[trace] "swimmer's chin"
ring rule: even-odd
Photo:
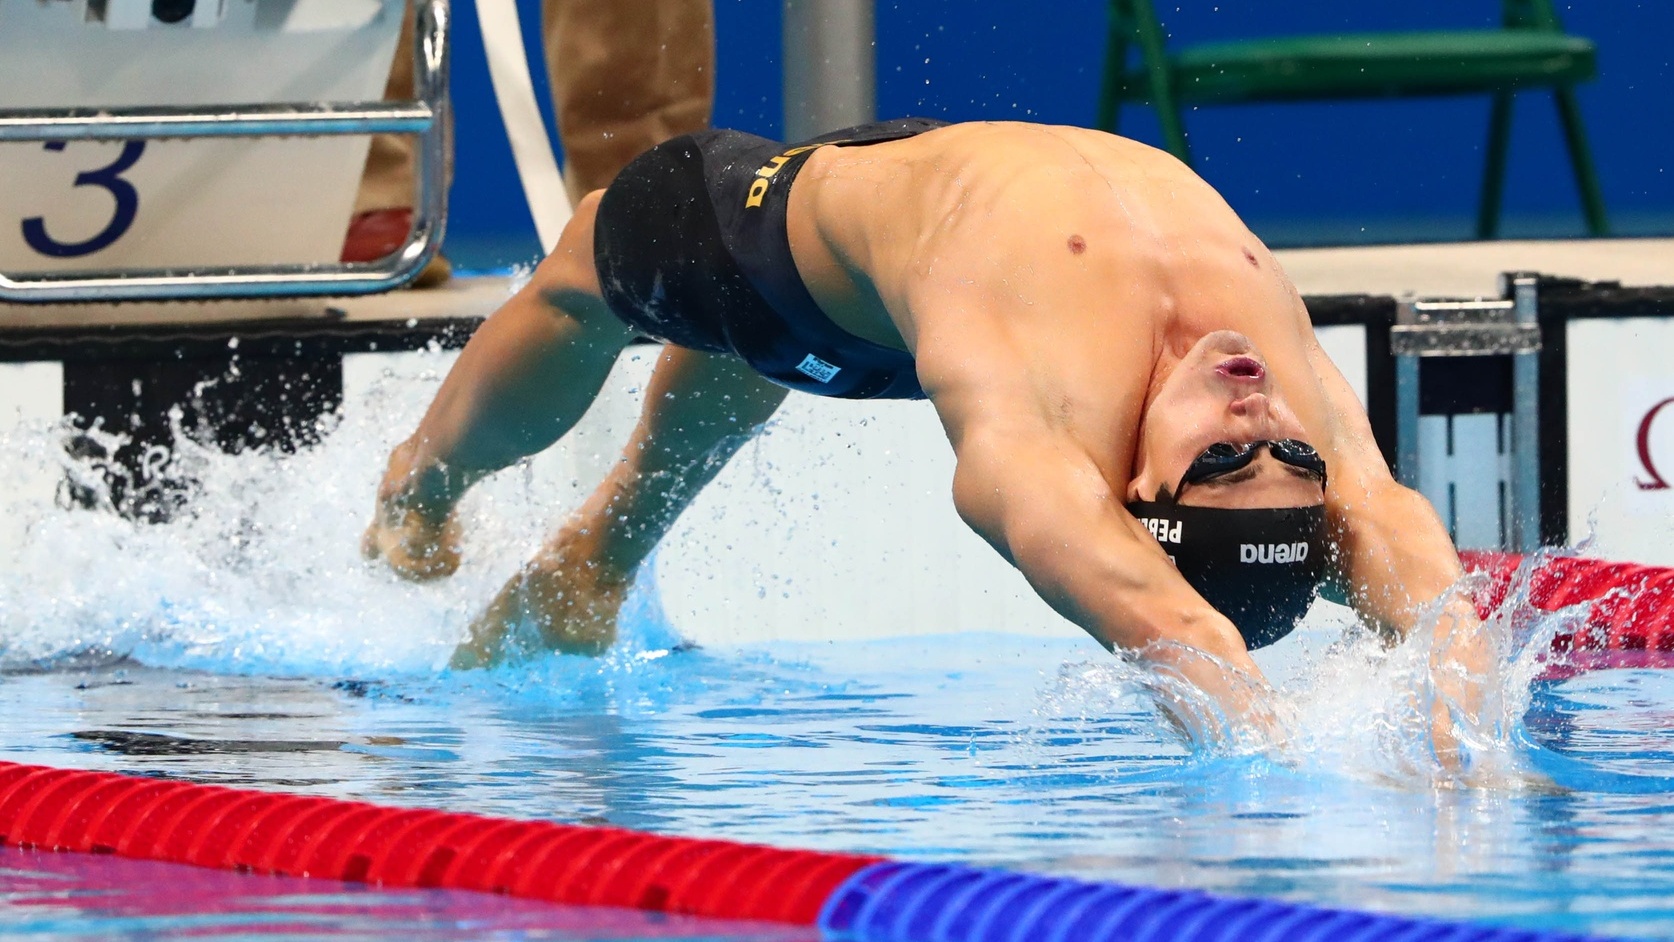
[[[1208,353],[1230,356],[1253,355],[1257,350],[1252,340],[1246,335],[1230,329],[1210,331],[1202,337],[1197,344],[1198,348]]]

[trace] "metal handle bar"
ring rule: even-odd
[[[0,112],[0,142],[331,135],[410,132],[421,136],[419,195],[412,232],[402,248],[377,262],[89,272],[33,275],[0,274],[0,302],[45,303],[251,299],[373,294],[398,288],[416,277],[440,247],[447,211],[448,80],[451,61],[449,0],[418,0],[414,49],[416,101],[383,103],[316,103],[225,106],[218,110],[171,107],[107,109],[17,110]]]

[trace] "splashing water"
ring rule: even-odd
[[[66,445],[79,432],[67,422],[24,424],[0,436],[0,484],[6,487],[5,525],[17,536],[0,542],[8,577],[0,582],[0,670],[133,660],[149,666],[224,673],[424,680],[440,674],[475,610],[527,556],[564,509],[579,503],[591,481],[564,471],[563,458],[543,457],[482,484],[463,504],[466,563],[453,579],[429,587],[404,583],[359,556],[358,539],[386,454],[427,405],[448,359],[433,352],[411,377],[390,372],[333,416],[321,446],[294,454],[255,450],[232,456],[180,436],[169,471],[196,482],[191,509],[162,524],[138,524],[110,511],[103,470],[92,459],[71,457]],[[1093,723],[1131,710],[1136,699],[1170,705],[1179,725],[1156,718],[1158,736],[1172,729],[1189,751],[1207,761],[1235,757],[1409,787],[1476,785],[1523,788],[1567,774],[1523,724],[1555,633],[1576,628],[1578,612],[1537,613],[1527,602],[1530,566],[1525,566],[1500,611],[1480,628],[1493,660],[1481,706],[1469,711],[1450,701],[1437,674],[1432,632],[1437,610],[1403,643],[1388,646],[1336,606],[1320,605],[1304,634],[1311,644],[1338,628],[1344,636],[1305,653],[1274,686],[1250,683],[1249,696],[1271,706],[1266,735],[1232,723],[1168,666],[1109,656],[1066,664],[1039,699],[1037,717]],[[493,672],[497,685],[514,674],[533,687],[568,687],[579,676],[608,678],[660,657],[680,642],[661,613],[648,568],[624,612],[622,641],[609,656],[586,667],[526,664]],[[1437,758],[1428,721],[1437,705],[1453,714],[1465,759],[1457,769]],[[102,510],[70,510],[26,480],[65,479],[106,498]],[[108,452],[116,437],[95,432]],[[579,447],[610,448],[605,439]]]
[[[52,493],[66,477],[97,491],[98,468],[66,454],[69,426],[37,422],[0,435],[0,717],[6,717],[5,758],[439,807],[840,850],[855,850],[1536,926],[1674,937],[1674,883],[1662,865],[1674,851],[1674,751],[1666,745],[1674,672],[1614,671],[1555,683],[1544,679],[1552,635],[1579,627],[1580,611],[1538,612],[1528,605],[1528,570],[1484,630],[1496,664],[1480,707],[1452,702],[1426,629],[1388,647],[1341,608],[1322,603],[1294,637],[1256,656],[1269,680],[1275,736],[1256,736],[1228,723],[1172,671],[1098,652],[1087,638],[1017,634],[720,644],[679,648],[650,569],[630,598],[619,646],[603,659],[550,656],[489,671],[449,673],[442,669],[471,617],[592,484],[623,438],[580,429],[557,451],[485,482],[464,503],[465,566],[444,583],[412,586],[360,558],[358,541],[388,449],[419,420],[447,359],[433,354],[349,396],[320,447],[294,455],[182,447],[172,460],[199,485],[189,511],[158,525],[135,524],[108,510],[65,509]],[[821,531],[795,494],[824,489],[763,462],[747,466],[762,515]],[[1427,720],[1437,703],[1463,720],[1464,770],[1444,766],[1431,748]],[[795,557],[774,591],[801,592],[811,569],[839,562],[862,538],[817,558]],[[1158,703],[1186,706],[1180,731],[1164,720]],[[736,577],[721,593],[755,593]],[[885,625],[904,634],[932,622]],[[960,584],[981,602],[979,579]]]
[[[439,380],[435,355],[414,382],[392,374],[375,383],[361,400],[324,420],[332,426],[320,446],[289,455],[272,449],[227,454],[178,433],[176,449],[150,469],[193,482],[190,507],[162,524],[137,523],[114,512],[105,467],[95,459],[70,457],[68,444],[89,433],[110,454],[121,437],[103,432],[82,433],[68,422],[24,423],[0,436],[0,482],[7,486],[4,513],[11,539],[0,539],[7,579],[0,580],[0,669],[50,665],[64,659],[134,659],[148,665],[243,673],[421,676],[439,672],[475,613],[460,600],[485,600],[530,552],[561,509],[578,501],[580,482],[555,473],[506,473],[478,488],[463,504],[467,563],[453,579],[437,586],[412,586],[360,558],[358,536],[367,519],[384,458],[402,433],[414,427]],[[96,510],[70,509],[42,481],[66,480],[94,498]],[[628,630],[624,647],[629,655],[672,640]],[[651,631],[657,613],[642,600],[631,602],[627,620]]]
[[[1585,626],[1586,604],[1548,612],[1529,604],[1533,573],[1560,552],[1547,550],[1526,560],[1518,569],[1503,603],[1474,631],[1488,653],[1488,671],[1472,678],[1480,689],[1480,701],[1466,707],[1437,655],[1436,625],[1445,616],[1439,603],[1429,606],[1410,635],[1394,645],[1357,622],[1349,610],[1322,603],[1302,631],[1309,641],[1327,640],[1323,650],[1278,665],[1288,676],[1274,685],[1256,681],[1200,652],[1172,655],[1210,660],[1242,686],[1245,696],[1262,705],[1260,729],[1230,721],[1219,706],[1157,658],[1111,658],[1065,664],[1035,712],[1039,719],[1092,726],[1141,702],[1151,705],[1159,730],[1170,731],[1199,762],[1245,761],[1249,774],[1261,775],[1283,768],[1318,776],[1349,776],[1364,782],[1406,788],[1548,789],[1554,787],[1627,792],[1667,792],[1674,788],[1669,776],[1622,775],[1553,750],[1530,731],[1526,720],[1548,686],[1541,678],[1562,661],[1552,650],[1553,637],[1577,632]],[[1457,762],[1440,756],[1432,734],[1431,711],[1444,710],[1459,741]],[[1471,598],[1487,591],[1487,577],[1470,574],[1455,590]]]

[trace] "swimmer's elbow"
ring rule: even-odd
[[[953,500],[955,509],[961,520],[1009,560],[1010,556],[1003,534],[1004,503],[1002,491],[995,477],[977,470],[974,462],[962,459],[957,465],[953,480]]]
[[[1003,452],[992,452],[974,459],[962,455],[955,472],[953,493],[955,508],[962,520],[1006,559],[1033,580],[1032,571],[1060,568],[1073,545],[1087,535],[1082,526],[1087,520],[1086,508],[1064,498],[1069,489],[1056,487],[1050,477],[1051,469],[1021,464]]]

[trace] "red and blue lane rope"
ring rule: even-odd
[[[392,888],[443,888],[492,892],[568,905],[615,906],[716,918],[818,926],[829,937],[867,942],[1095,942],[1100,939],[1196,942],[1558,942],[1582,937],[1324,908],[1264,899],[1090,882],[952,865],[899,862],[871,856],[789,850],[738,843],[378,805],[117,774],[0,763],[0,844],[43,850],[103,854],[257,873],[365,882]],[[1555,652],[1674,652],[1674,571],[1569,559],[1551,561],[1531,581],[1528,603],[1543,611],[1592,601],[1585,628],[1554,642]],[[1509,557],[1475,557],[1469,564],[1490,573],[1501,601],[1518,562]]]
[[[826,936],[860,942],[1093,942],[1097,940],[1352,942],[1558,942],[1579,937],[1470,926],[1203,893],[1094,883],[962,866],[896,862],[868,856],[789,850],[723,841],[660,836],[630,831],[412,809],[107,773],[0,763],[0,844],[38,850],[103,854],[265,874],[364,882],[391,888],[442,888],[493,892],[561,904],[626,907],[715,918],[818,926]]]

